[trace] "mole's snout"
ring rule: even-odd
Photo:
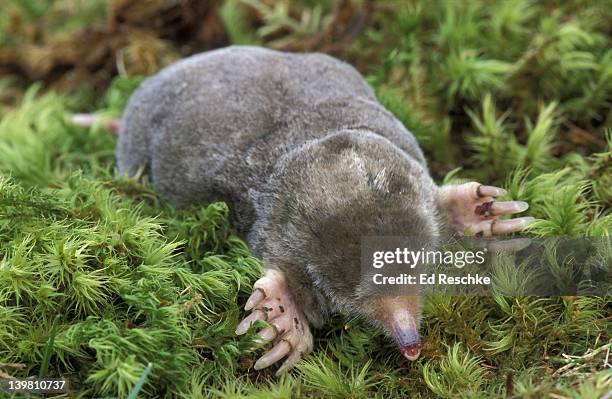
[[[414,316],[408,310],[401,309],[394,312],[391,322],[391,333],[398,344],[401,352],[406,358],[412,361],[416,360],[420,354],[421,348],[421,342],[418,330],[418,324]]]

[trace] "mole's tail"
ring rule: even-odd
[[[72,123],[78,126],[86,127],[90,127],[95,125],[99,125],[108,130],[114,134],[118,134],[120,126],[120,120],[111,118],[107,119],[102,117],[90,114],[72,114],[69,118]]]

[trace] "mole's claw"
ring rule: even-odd
[[[262,343],[266,343],[276,338],[278,334],[277,328],[272,324],[271,325],[271,326],[266,328],[262,330],[258,333],[259,337],[259,341]]]
[[[524,211],[528,209],[529,207],[528,203],[521,201],[504,201],[502,202],[494,201],[490,208],[490,213],[495,216],[499,215],[519,213]]]
[[[498,187],[482,185],[478,185],[476,189],[476,193],[477,197],[481,198],[486,197],[495,197],[500,196],[506,194],[506,190],[503,189]]]
[[[507,234],[521,231],[526,227],[534,222],[536,218],[530,217],[523,217],[519,218],[504,220],[497,220],[492,223],[490,227],[492,234],[496,235]]]
[[[288,340],[282,339],[268,352],[257,361],[254,366],[255,369],[258,370],[265,368],[276,362],[285,356],[290,352],[292,348]]]
[[[260,288],[255,288],[253,292],[249,298],[248,299],[245,305],[244,310],[250,310],[265,298],[265,294],[263,290]]]
[[[241,335],[247,332],[252,323],[258,320],[265,320],[266,316],[265,312],[259,309],[255,309],[251,314],[241,321],[241,322],[237,327],[235,331],[236,335]]]
[[[474,235],[481,234],[486,237],[489,237],[493,235],[501,235],[519,232],[532,223],[535,219],[532,217],[523,217],[519,218],[504,220],[495,219],[487,220],[477,223],[469,227],[465,232],[469,235]]]
[[[295,351],[290,355],[289,355],[282,365],[277,371],[274,375],[279,376],[293,367],[302,357],[303,353],[300,351]]]

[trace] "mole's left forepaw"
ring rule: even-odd
[[[236,334],[240,335],[246,333],[251,325],[257,320],[265,320],[271,325],[259,331],[261,343],[274,342],[273,348],[265,354],[255,363],[254,368],[257,370],[265,368],[277,362],[286,356],[286,360],[276,373],[278,375],[291,368],[305,355],[311,352],[313,348],[313,339],[306,319],[291,295],[286,283],[286,278],[283,272],[269,269],[264,276],[254,284],[252,293],[245,306],[245,310],[254,310],[237,327]]]
[[[528,209],[528,203],[521,201],[496,201],[497,196],[504,195],[506,191],[497,187],[483,185],[476,182],[472,182],[459,185],[451,185],[440,187],[440,203],[443,210],[448,215],[454,229],[461,234],[491,236],[519,232],[535,220],[531,217],[524,217],[502,220],[498,217],[522,212]]]

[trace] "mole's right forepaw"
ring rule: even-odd
[[[306,318],[299,309],[287,287],[284,273],[277,270],[267,270],[266,274],[254,284],[252,293],[245,306],[245,310],[254,310],[237,327],[236,334],[240,335],[246,333],[251,325],[257,320],[265,320],[271,325],[258,332],[262,343],[274,342],[273,348],[260,358],[255,364],[254,368],[258,370],[270,366],[286,356],[286,360],[276,373],[278,375],[291,368],[305,355],[312,351],[313,341]]]
[[[505,194],[505,190],[497,187],[483,185],[476,182],[471,182],[459,185],[448,185],[440,188],[440,204],[443,210],[450,218],[454,230],[461,234],[490,236],[517,233],[521,231],[535,220],[531,217],[522,217],[511,219],[500,219],[500,217],[527,211],[528,203],[520,201],[497,201],[495,197]]]

